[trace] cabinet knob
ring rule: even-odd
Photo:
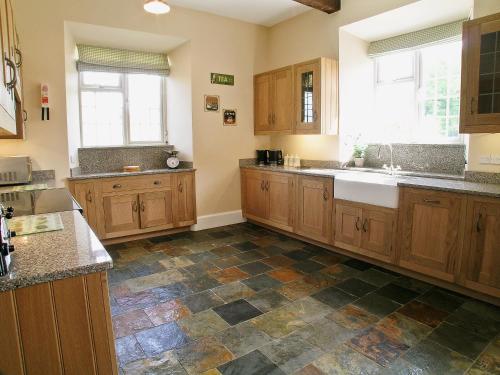
[[[179,183],[178,188],[178,190],[181,194],[183,191],[183,184],[182,183],[183,182]]]
[[[357,217],[355,225],[356,230],[359,231],[360,231],[359,223],[360,221],[360,219],[361,218]]]
[[[157,180],[155,180],[154,183],[154,185],[161,185],[161,181]]]
[[[365,234],[368,230],[368,219],[365,219],[363,223],[363,227],[362,228],[364,233],[365,231]]]
[[[113,187],[113,189],[117,189],[122,188],[122,185],[120,184],[114,184]]]

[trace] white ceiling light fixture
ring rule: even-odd
[[[154,14],[165,14],[170,12],[170,6],[163,0],[146,0],[144,4],[144,10],[148,12]]]

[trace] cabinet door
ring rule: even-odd
[[[176,187],[174,199],[173,212],[175,225],[179,227],[185,227],[196,223],[196,207],[195,186],[194,173],[180,173],[176,175]]]
[[[245,171],[243,184],[244,212],[246,216],[252,219],[267,219],[268,207],[268,202],[267,198],[265,177],[263,173],[254,171]]]
[[[79,205],[82,207],[85,217],[90,227],[95,231],[97,230],[96,204],[95,199],[96,201],[94,186],[94,182],[90,182],[86,183],[79,183],[75,184],[74,189],[74,196]]]
[[[6,62],[11,59],[9,40],[9,34],[10,36],[8,9],[7,0],[0,0],[0,25],[2,61],[2,76],[3,80],[0,84],[0,136],[8,135],[12,135],[16,133],[15,110],[15,105],[14,90],[7,87],[8,83],[13,81],[14,75],[14,70]]]
[[[283,134],[292,133],[293,109],[293,84],[292,67],[289,67],[275,72],[273,81],[274,85],[273,113],[272,115],[273,131]]]
[[[361,243],[362,210],[362,209],[347,202],[337,202],[335,205],[335,243],[337,246],[342,245],[347,245],[355,247],[359,247]]]
[[[297,187],[297,203],[298,207],[297,212],[296,229],[296,233],[309,238],[325,243],[330,242],[331,221],[333,208],[333,180],[327,178],[299,176]]]
[[[300,134],[321,134],[321,110],[320,106],[321,94],[321,60],[315,60],[317,61],[301,64],[295,66],[295,108],[296,114],[295,129],[295,133]]]
[[[465,286],[483,293],[492,295],[500,298],[500,203],[496,200],[491,200],[479,198],[469,198],[467,220],[467,236],[466,240],[463,265],[465,280]]]
[[[162,229],[173,228],[172,199],[172,190],[166,190],[164,191],[143,193],[139,195],[140,215],[141,228],[163,227]]]
[[[138,198],[137,194],[131,194],[127,195],[108,196],[103,198],[104,220],[105,230],[106,234],[113,234],[119,232],[124,232],[123,235],[125,235],[129,232],[135,233],[140,227],[138,204]]]
[[[272,130],[272,126],[273,86],[273,77],[272,73],[266,73],[254,77],[254,130],[255,134],[265,134]]]
[[[295,203],[294,190],[294,177],[288,174],[276,173],[268,173],[266,176],[266,185],[268,208],[268,219],[278,228],[289,231],[293,231],[293,224]]]
[[[400,206],[400,222],[399,229],[401,258],[399,263],[402,267],[450,282],[454,282],[457,271],[457,263],[460,258],[461,244],[463,240],[464,221],[461,215],[465,215],[465,199],[461,195],[449,193],[405,188],[402,192],[403,196]]]
[[[361,238],[361,249],[364,255],[387,262],[391,262],[394,258],[393,253],[394,231],[395,221],[395,213],[393,210],[382,208],[364,208],[362,216],[363,220],[361,228],[362,233]]]
[[[498,62],[500,58],[500,12],[499,14],[470,21],[464,24],[463,43],[462,79],[461,112],[460,129],[461,133],[491,133],[500,132],[500,93],[498,89],[500,85],[500,66]]]

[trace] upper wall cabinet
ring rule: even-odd
[[[321,134],[336,135],[338,128],[338,64],[335,60],[324,58],[314,60],[254,76],[254,102],[255,120],[254,129],[256,135],[269,134]]]
[[[254,98],[255,126],[254,130],[256,135],[271,134],[292,134],[293,125],[293,113],[291,109],[293,108],[293,71],[291,66],[278,70],[261,74],[254,77]]]
[[[7,139],[20,139],[24,138],[24,131],[25,113],[22,102],[23,98],[22,91],[22,54],[18,35],[16,30],[12,5],[10,0],[0,0],[0,38],[2,58],[2,62],[0,72],[0,138]]]
[[[469,21],[464,24],[463,43],[461,109],[460,133],[500,133],[500,12],[494,15]]]
[[[294,66],[295,78],[294,86],[295,108],[295,121],[294,134],[318,134],[333,135],[337,134],[338,126],[338,63],[334,60],[325,58],[321,58],[316,60],[304,63],[298,64]]]

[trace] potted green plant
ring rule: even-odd
[[[354,162],[356,167],[363,167],[364,165],[365,152],[366,146],[362,145],[355,145],[354,147],[353,156]]]

